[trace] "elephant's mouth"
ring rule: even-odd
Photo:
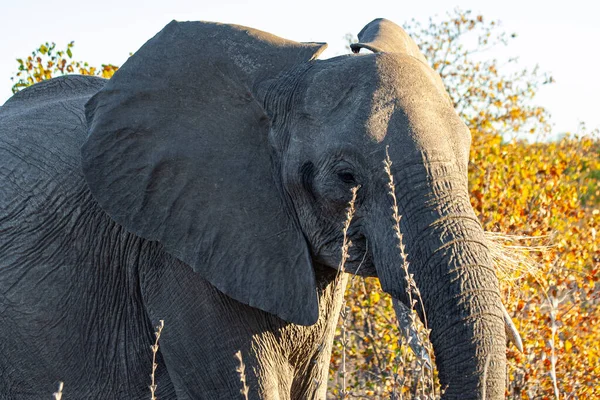
[[[373,260],[373,257],[368,245],[368,240],[362,235],[355,239],[352,240],[352,245],[348,250],[348,254],[349,256],[345,263],[344,270],[349,273],[362,276],[377,276]]]
[[[373,261],[373,257],[369,247],[368,240],[357,230],[349,232],[349,241],[351,244],[348,249],[348,257],[345,262],[343,267],[344,271],[353,274],[363,276],[375,276],[377,275]],[[325,265],[339,270],[342,250],[340,242],[336,240],[326,244],[318,254],[313,254],[313,262]]]

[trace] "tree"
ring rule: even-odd
[[[500,29],[500,24],[495,21],[487,22],[482,15],[473,16],[470,11],[455,10],[446,20],[436,21],[430,17],[428,25],[413,20],[403,26],[417,43],[433,67],[441,76],[458,112],[474,133],[497,133],[510,138],[516,133],[547,133],[550,129],[546,110],[531,103],[541,85],[552,83],[553,78],[536,67],[532,70],[518,68],[518,58],[512,58],[503,62],[485,57],[487,51],[500,46],[506,46],[516,34],[508,34]]]
[[[73,60],[73,55],[72,50],[74,46],[74,41],[68,43],[65,50],[57,50],[54,42],[42,44],[37,48],[30,55],[23,59],[17,59],[18,65],[18,72],[10,79],[15,82],[12,88],[12,92],[16,93],[24,88],[32,85],[35,83],[50,79],[54,77],[70,74],[92,75],[101,76],[105,78],[110,78],[119,67],[111,64],[102,64],[100,68],[91,66],[86,62]]]

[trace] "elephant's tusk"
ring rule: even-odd
[[[522,340],[519,333],[506,309],[502,303],[502,308],[505,325],[505,330],[508,341],[513,343],[517,348],[521,352],[523,352],[523,347]]]

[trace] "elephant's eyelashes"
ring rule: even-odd
[[[355,184],[356,182],[355,176],[350,172],[338,172],[338,178],[343,182],[349,184]]]

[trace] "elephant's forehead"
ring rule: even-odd
[[[415,58],[400,54],[378,53],[361,56],[345,57],[329,60],[315,66],[307,78],[300,112],[305,116],[300,127],[303,140],[308,139],[314,146],[316,152],[339,151],[340,145],[363,154],[379,154],[389,146],[391,153],[397,153],[411,159],[440,154],[466,162],[470,143],[469,131],[457,115],[440,78],[432,69]]]
[[[326,60],[322,64],[318,64],[309,75],[302,102],[303,114],[308,116],[307,120],[314,125],[314,131],[336,136],[341,135],[343,139],[360,141],[365,140],[381,143],[390,131],[402,135],[406,133],[401,127],[415,131],[430,130],[432,123],[452,111],[452,107],[439,76],[430,68],[413,57],[400,54],[388,54],[381,53],[359,56],[349,56]],[[392,119],[398,120],[394,127],[390,130]]]

